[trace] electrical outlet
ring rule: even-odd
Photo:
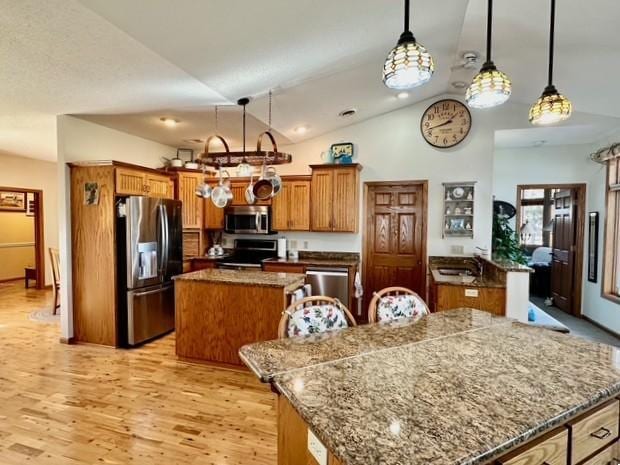
[[[479,295],[479,291],[476,289],[465,289],[465,296],[468,297],[472,297],[477,298]]]
[[[308,439],[307,446],[308,450],[315,459],[319,465],[327,465],[327,458],[328,456],[326,447],[322,444],[320,440],[314,435],[310,429],[308,429]]]
[[[462,245],[452,245],[451,248],[452,255],[453,254],[461,255],[464,254],[464,246]]]
[[[303,244],[303,249],[306,250],[307,250],[309,245],[308,242],[309,241],[304,241]]]
[[[291,249],[295,250],[296,248],[297,250],[297,241],[295,240],[290,240],[289,244]]]

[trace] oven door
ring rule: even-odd
[[[270,234],[270,229],[269,212],[268,207],[234,207],[226,211],[225,218],[225,232],[235,234]]]

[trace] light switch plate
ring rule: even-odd
[[[479,291],[476,289],[465,289],[465,296],[468,297],[478,297],[479,295]]]
[[[326,447],[322,443],[313,433],[309,428],[308,431],[308,450],[315,459],[319,465],[327,465],[327,460],[328,456]]]

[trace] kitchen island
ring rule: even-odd
[[[301,274],[217,269],[206,269],[180,275],[175,277],[176,351],[177,356],[182,359],[225,365],[243,366],[238,354],[239,348],[245,344],[277,338],[277,329],[282,311],[286,308],[289,294],[304,284],[305,275]]]
[[[271,383],[278,395],[278,465],[314,464],[307,446],[309,437],[319,458],[324,452],[327,464],[360,465],[377,464],[412,465],[513,464],[525,465],[608,464],[616,452],[620,414],[617,396],[620,392],[620,354],[616,348],[557,333],[472,309],[459,309],[430,315],[413,324],[405,320],[396,324],[363,326],[317,337],[299,338],[255,344],[241,349],[241,357],[262,380]]]

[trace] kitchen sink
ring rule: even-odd
[[[438,271],[440,275],[447,276],[475,276],[475,275],[471,270],[462,268],[439,268]]]

